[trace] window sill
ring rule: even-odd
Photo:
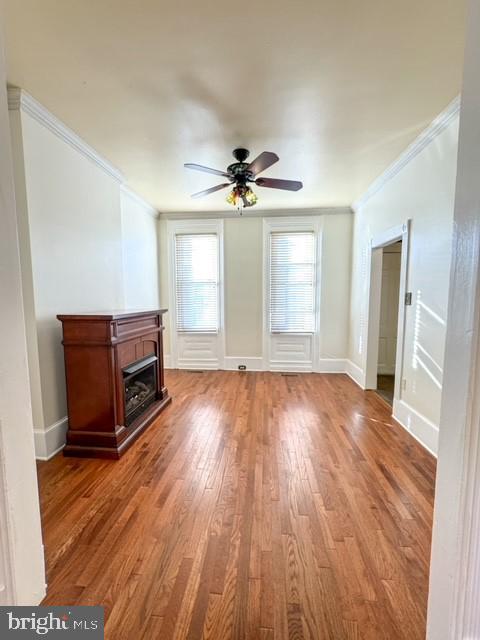
[[[198,334],[213,335],[217,335],[219,334],[219,330],[194,330],[180,329],[182,330],[177,329],[175,333],[182,334]]]
[[[315,331],[307,332],[287,331],[270,331],[271,336],[272,335],[286,335],[307,336],[311,336],[316,334],[316,332]]]

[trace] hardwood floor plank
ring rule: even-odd
[[[107,640],[295,640],[414,640],[424,638],[436,461],[389,416],[388,406],[371,392],[363,392],[345,375],[303,374],[288,377],[269,373],[167,371],[167,383],[174,401],[118,462],[57,457],[38,466],[49,587],[45,604],[100,604],[105,606]]]

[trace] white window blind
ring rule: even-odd
[[[175,236],[175,275],[176,297],[176,317],[177,331],[182,332],[218,331],[219,327],[218,298],[218,235],[212,234],[183,234]]]
[[[315,326],[315,274],[316,270],[315,249],[315,236],[313,232],[271,232],[270,237],[269,310],[271,332],[313,333]]]

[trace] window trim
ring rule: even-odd
[[[172,368],[176,368],[178,359],[177,340],[177,334],[217,336],[219,341],[220,358],[219,363],[222,367],[225,354],[224,293],[224,226],[223,219],[184,219],[180,220],[167,220],[168,252],[168,272],[169,310],[171,363]],[[217,331],[203,331],[199,330],[191,331],[177,330],[176,310],[177,306],[175,280],[176,275],[175,254],[175,236],[181,234],[204,234],[215,233],[218,237],[218,319],[219,325]]]
[[[271,355],[271,336],[311,336],[313,347],[312,367],[315,371],[319,356],[321,301],[321,277],[323,230],[323,220],[322,216],[304,216],[266,217],[263,221],[263,366],[264,370],[269,370]],[[269,324],[269,313],[270,301],[269,297],[270,287],[270,233],[275,232],[303,232],[313,232],[315,236],[315,257],[316,261],[315,278],[315,309],[314,332],[310,333],[301,332],[297,333],[291,332],[271,332]]]

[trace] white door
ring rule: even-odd
[[[186,220],[172,221],[168,223],[170,262],[169,285],[172,328],[171,335],[172,368],[185,369],[222,369],[224,364],[223,241],[223,219],[213,220]]]
[[[319,304],[321,221],[317,216],[304,217],[265,218],[263,231],[264,237],[264,327],[263,350],[264,368],[271,371],[314,371],[317,362],[319,327]]]
[[[395,374],[399,300],[401,256],[401,244],[390,246],[385,248],[383,254],[381,300],[379,341],[378,358],[378,374],[391,375]]]

